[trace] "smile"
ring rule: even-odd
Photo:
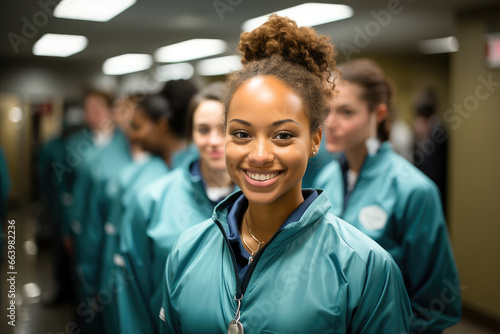
[[[259,181],[266,181],[274,178],[280,174],[280,172],[270,173],[252,173],[248,171],[244,170],[248,177],[249,177],[254,180]]]

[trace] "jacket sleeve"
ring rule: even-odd
[[[382,250],[371,252],[366,265],[366,276],[363,287],[357,291],[351,291],[351,295],[360,295],[356,308],[354,309],[350,324],[347,331],[348,333],[371,334],[388,333],[395,334],[405,334],[409,331],[411,315],[412,313],[410,303],[402,277],[399,269],[389,254]]]
[[[174,288],[174,274],[177,272],[175,268],[176,266],[176,262],[175,258],[178,253],[174,250],[170,254],[167,259],[165,271],[164,282],[162,289],[163,299],[162,303],[162,307],[160,311],[160,319],[162,320],[161,324],[160,333],[163,334],[182,333],[180,322],[178,315],[175,310],[173,303],[172,295]]]
[[[141,192],[131,202],[125,212],[121,227],[119,251],[124,260],[123,276],[128,278],[127,283],[118,293],[118,312],[120,321],[122,324],[123,333],[152,333],[157,332],[156,325],[158,322],[156,317],[152,318],[148,301],[153,292],[151,284],[150,246],[147,234],[147,229],[150,214],[147,209],[148,207],[147,203],[140,202]]]
[[[404,234],[403,244],[404,262],[402,266],[403,274],[414,313],[414,317],[411,326],[411,333],[424,333],[440,332],[458,322],[461,316],[461,305],[460,288],[457,271],[440,200],[437,189],[432,185],[425,185],[410,193],[409,204],[402,221],[408,228]]]

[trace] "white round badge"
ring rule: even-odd
[[[360,210],[358,218],[363,227],[369,230],[378,230],[382,228],[386,225],[387,221],[388,215],[380,206],[376,205],[372,205],[363,208]]]

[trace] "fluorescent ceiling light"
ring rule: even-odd
[[[448,37],[435,39],[425,40],[418,42],[418,47],[420,52],[426,54],[448,53],[455,52],[459,51],[459,44],[457,39],[453,35]]]
[[[140,71],[150,68],[153,62],[152,57],[146,54],[125,54],[119,56],[113,57],[106,60],[103,65],[103,70],[104,74],[111,75],[120,75]]]
[[[60,18],[106,22],[119,14],[134,4],[137,0],[63,0],[54,8],[54,16]]]
[[[210,76],[227,74],[227,73],[238,70],[242,68],[240,56],[226,56],[222,57],[204,60],[197,63],[196,69],[198,74],[202,76]]]
[[[227,50],[227,44],[223,40],[217,39],[192,39],[186,41],[166,46],[158,49],[155,53],[155,59],[159,62],[181,62],[215,55],[223,53]]]
[[[84,36],[74,35],[52,34],[45,34],[35,43],[32,50],[34,55],[41,56],[46,56],[67,57],[79,52],[85,49],[88,43],[88,39]]]
[[[179,63],[175,64],[164,65],[157,67],[156,73],[157,81],[162,82],[173,80],[185,79],[185,80],[189,79],[193,76],[194,72],[194,67],[189,63]]]
[[[305,26],[309,27],[349,18],[353,15],[353,9],[349,6],[345,5],[318,3],[306,3],[274,12],[280,16],[285,16],[295,21],[300,26]],[[267,21],[269,17],[273,12],[265,15],[245,21],[242,27],[243,31],[250,31],[258,27]]]

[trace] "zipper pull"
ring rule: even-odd
[[[240,316],[241,300],[243,297],[243,295],[240,296],[240,298],[237,298],[235,294],[235,299],[238,303],[238,307],[236,312],[235,317],[229,324],[227,333],[230,334],[244,334],[244,330],[243,326],[239,320],[240,320]]]

